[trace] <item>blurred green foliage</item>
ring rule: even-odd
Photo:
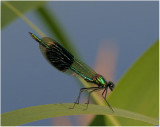
[[[16,8],[22,13],[24,13],[32,9],[35,9],[43,5],[45,5],[43,4],[47,2],[43,1],[28,1],[30,2],[24,1],[9,1],[7,2],[11,4]],[[2,1],[1,10],[1,18],[2,16],[1,20],[2,18],[1,23],[1,27],[3,28],[8,25],[12,21],[18,17],[15,13],[6,6],[5,6],[3,2]]]
[[[154,45],[145,52],[135,63],[120,80],[117,85],[113,92],[112,92],[110,97],[108,100],[114,108],[115,107],[123,109],[124,109],[138,113],[158,119],[159,115],[159,41],[157,41]],[[138,121],[116,117],[118,118],[116,118],[122,126],[128,126],[151,125],[149,124]],[[94,121],[100,121],[98,120],[100,119],[96,118],[91,122],[97,123]],[[108,122],[107,125],[113,125],[113,123]]]

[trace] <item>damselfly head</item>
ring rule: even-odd
[[[107,85],[107,87],[108,85],[110,89],[112,92],[115,86],[115,84],[113,82],[109,81]]]

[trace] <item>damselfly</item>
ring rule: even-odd
[[[88,107],[89,101],[91,93],[97,91],[103,90],[102,95],[102,96],[108,105],[111,110],[113,111],[112,107],[110,105],[107,101],[106,99],[108,87],[111,91],[114,89],[114,83],[110,81],[106,81],[103,77],[102,75],[98,74],[87,65],[78,59],[76,58],[59,43],[56,41],[48,37],[43,37],[42,39],[38,38],[35,34],[29,32],[29,33],[33,39],[34,39],[39,43],[40,47],[40,49],[42,53],[48,62],[60,71],[69,73],[74,75],[79,76],[85,80],[86,81],[92,83],[96,85],[95,87],[83,88],[81,88],[78,96],[75,102],[74,101],[73,109],[77,103],[78,105],[79,103],[80,97],[82,92],[87,91],[89,91],[89,94],[87,104],[86,110]]]

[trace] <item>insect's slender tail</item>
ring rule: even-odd
[[[28,32],[32,38],[38,42],[38,43],[46,48],[49,48],[49,46],[43,41],[34,34],[30,32]]]
[[[40,43],[40,38],[39,38],[34,34],[30,32],[28,32],[33,39]]]

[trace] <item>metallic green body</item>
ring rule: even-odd
[[[97,79],[96,77],[96,83],[103,86],[107,85],[107,83],[103,77],[103,76],[100,75]]]

